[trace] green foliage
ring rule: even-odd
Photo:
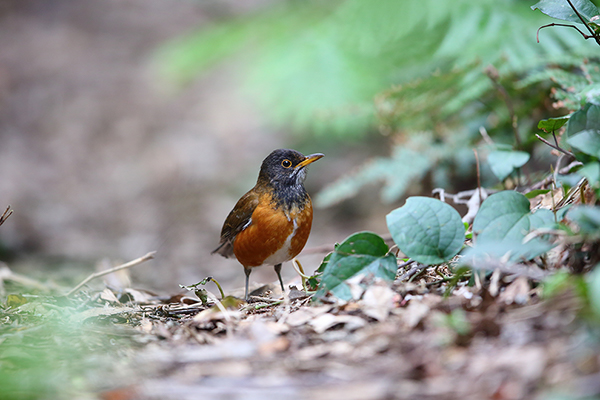
[[[566,0],[542,0],[530,7],[534,10],[538,9],[543,13],[551,17],[562,20],[578,23],[582,23],[580,19]],[[571,2],[586,22],[591,22],[593,17],[600,14],[597,7],[589,0],[571,0]]]
[[[493,172],[500,181],[502,181],[508,177],[514,171],[522,166],[529,161],[530,157],[529,153],[521,151],[514,151],[497,150],[490,152],[487,159]]]
[[[567,123],[570,116],[566,116],[562,117],[556,118],[551,118],[540,120],[538,124],[538,128],[543,130],[549,133],[557,131],[563,126]]]
[[[516,86],[518,88],[524,88],[538,83],[549,82],[555,83],[557,87],[552,95],[557,101],[556,105],[560,106],[572,111],[579,110],[581,106],[587,102],[597,104],[600,100],[600,64],[597,58],[588,59],[577,56],[571,56],[567,55],[563,60],[558,60],[553,64],[544,69],[534,70],[525,78],[520,81]],[[562,117],[558,119],[567,118],[568,117]]]
[[[0,398],[7,400],[40,399],[61,399],[88,398],[100,376],[115,381],[113,360],[107,356],[120,356],[130,348],[133,331],[117,324],[108,329],[103,326],[103,317],[108,319],[109,311],[101,308],[99,313],[89,314],[86,309],[80,310],[64,305],[66,299],[47,296],[30,302],[17,304],[7,307],[0,306],[0,383]]]
[[[390,203],[398,199],[407,189],[411,185],[421,180],[427,171],[440,160],[447,148],[439,144],[432,143],[433,138],[430,133],[423,132],[422,134],[411,137],[408,143],[395,146],[391,157],[378,157],[363,165],[354,172],[343,177],[324,188],[315,198],[315,204],[320,207],[326,207],[356,195],[362,187],[383,181],[384,185],[381,194],[382,202]]]
[[[475,163],[471,150],[482,126],[502,141],[512,132],[512,120],[496,91],[498,83],[507,85],[507,93],[513,100],[517,120],[528,121],[533,108],[539,107],[544,98],[526,91],[532,86],[555,78],[562,89],[557,92],[556,99],[572,109],[591,93],[599,91],[592,84],[599,73],[592,63],[584,73],[573,73],[563,68],[583,65],[585,58],[597,54],[592,45],[582,40],[576,30],[546,30],[539,45],[535,39],[535,30],[548,19],[543,14],[532,12],[521,2],[427,0],[417,3],[393,0],[376,1],[354,0],[324,2],[309,0],[277,2],[253,14],[219,22],[199,32],[166,44],[156,56],[165,76],[182,83],[226,60],[235,62],[240,83],[272,122],[291,131],[360,136],[376,128],[395,139],[390,157],[376,158],[330,185],[316,197],[316,205],[328,206],[353,196],[373,182],[383,182],[382,199],[386,204],[398,200],[431,170],[435,185],[443,184],[461,166]],[[515,88],[511,81],[525,72],[532,74]],[[509,165],[499,172],[499,164],[492,161],[495,170],[502,176],[516,167]],[[543,8],[552,2],[541,2],[538,8]],[[553,70],[548,74],[545,65],[552,65]],[[587,92],[579,91],[585,85]]]
[[[567,143],[581,152],[588,155],[592,156],[596,158],[600,157],[600,131],[591,129],[581,131],[567,139]]]
[[[589,322],[591,326],[597,329],[600,325],[600,264],[597,264],[589,274],[585,275],[578,275],[571,274],[563,270],[556,273],[545,279],[542,284],[542,296],[546,298],[551,298],[569,291],[576,295],[581,304],[581,310],[580,314]]]
[[[591,187],[595,189],[597,194],[600,195],[600,105],[590,103],[586,103],[581,109],[573,113],[566,127],[567,142],[571,147],[577,159],[583,163],[583,167],[573,174],[575,178],[585,177]]]
[[[458,335],[467,335],[471,332],[473,327],[469,321],[465,312],[462,308],[457,308],[452,310],[449,314],[441,316],[440,323],[456,333]]]
[[[581,109],[572,114],[567,127],[566,133],[569,138],[580,132],[585,130],[596,131],[596,132],[600,131],[600,106],[594,104],[588,103]]]
[[[533,229],[551,226],[554,222],[554,216],[550,210],[543,209],[539,210],[535,213],[530,213],[530,204],[526,197],[518,192],[510,191],[503,191],[492,195],[484,201],[473,223],[473,230],[480,242],[510,240],[519,241],[523,239],[525,235]]]
[[[352,235],[335,247],[324,267],[321,281],[315,297],[320,298],[330,292],[336,297],[347,301],[353,298],[350,289],[345,281],[359,274],[370,275],[392,282],[395,277],[397,268],[396,256],[388,254],[389,249],[382,238],[372,232],[360,232]]]
[[[589,299],[590,308],[592,313],[595,317],[596,322],[600,324],[600,264],[595,266],[594,270],[590,273],[587,280]]]
[[[461,250],[465,237],[465,229],[458,212],[449,205],[436,199],[423,197],[412,197],[407,200],[405,205],[389,213],[386,218],[389,231],[401,251],[415,261],[428,265],[439,264],[449,261]]]
[[[590,239],[600,239],[600,207],[596,206],[588,206],[582,205],[580,206],[572,207],[568,213],[569,218],[579,227],[580,231],[579,233]]]
[[[297,131],[336,132],[342,135],[360,134],[377,125],[375,114],[388,114],[378,104],[375,112],[373,97],[383,92],[395,109],[390,114],[401,119],[399,126],[419,130],[432,128],[431,121],[424,120],[423,115],[431,114],[434,121],[442,120],[457,111],[462,111],[492,88],[490,81],[480,72],[481,66],[496,65],[502,75],[518,72],[541,65],[548,60],[564,58],[566,50],[590,55],[588,45],[579,41],[576,32],[548,31],[540,45],[535,42],[535,31],[547,17],[531,12],[521,2],[484,0],[476,2],[461,0],[450,2],[442,0],[427,0],[416,3],[407,1],[385,0],[374,2],[363,0],[329,1],[308,0],[276,2],[252,15],[244,15],[238,19],[220,22],[199,32],[167,44],[156,55],[164,74],[179,82],[185,82],[227,58],[244,67],[238,70],[244,86],[264,112],[274,123]],[[391,103],[406,106],[409,112],[403,113]],[[404,86],[385,92],[390,86],[399,84]],[[417,92],[418,96],[408,95]]]
[[[524,244],[525,236],[533,230],[545,227],[551,227],[555,224],[554,215],[550,210],[541,209],[534,213],[530,212],[530,201],[522,194],[512,191],[503,191],[488,197],[482,204],[480,209],[473,222],[473,232],[477,237],[476,246],[465,254],[470,258],[478,258],[485,254],[489,254],[499,258],[510,252],[510,259],[515,261],[523,258],[528,260],[546,252],[553,246],[538,238],[530,240]]]

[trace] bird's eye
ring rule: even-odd
[[[282,161],[281,164],[285,169],[286,167],[286,169],[291,167],[292,163],[290,160],[286,159]]]

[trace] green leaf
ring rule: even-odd
[[[600,232],[600,206],[591,206],[579,205],[581,206],[572,207],[568,213],[568,217],[580,227],[582,234],[594,235],[598,235]]]
[[[592,272],[588,275],[588,290],[590,305],[592,310],[596,317],[596,318],[600,318],[600,264],[597,264]]]
[[[527,199],[531,199],[539,195],[548,193],[551,190],[549,189],[535,189],[537,190],[533,190],[525,194],[525,196]]]
[[[488,158],[488,162],[493,172],[500,181],[502,181],[512,173],[517,168],[521,167],[529,160],[530,156],[528,153],[520,151],[511,151],[497,150],[489,153]]]
[[[542,297],[547,299],[553,296],[557,295],[567,287],[569,286],[572,277],[570,273],[564,270],[558,270],[557,272],[545,278],[542,282]]]
[[[473,230],[477,235],[475,248],[467,250],[464,255],[469,255],[473,263],[479,260],[484,260],[483,255],[500,258],[510,252],[509,260],[516,261],[523,258],[529,260],[546,252],[555,246],[537,237],[523,244],[524,236],[535,229],[554,226],[554,215],[550,210],[542,209],[533,214],[530,211],[530,203],[524,195],[513,191],[503,191],[493,195],[484,201],[473,223]]]
[[[512,191],[503,191],[492,195],[484,201],[473,223],[473,230],[477,235],[477,243],[502,241],[521,242],[525,235],[533,229],[551,225],[554,221],[554,216],[550,210],[540,209],[534,215],[530,211],[530,204],[528,199],[522,194]]]
[[[456,210],[449,205],[436,199],[424,197],[410,197],[403,206],[389,213],[386,218],[388,228],[395,242],[403,253],[418,262],[429,265],[443,263],[453,258],[461,250],[465,237],[465,230],[459,214]]]
[[[508,260],[515,262],[523,259],[528,260],[543,254],[552,249],[555,246],[543,240],[532,240],[526,243],[520,241],[510,240],[493,240],[495,241],[477,242],[475,246],[467,248],[462,254],[461,264],[466,265],[475,266],[480,269],[488,269],[485,265],[489,263],[489,258],[497,259],[501,259],[509,255]],[[489,268],[494,269],[495,267]]]
[[[530,7],[533,10],[538,9],[543,13],[554,18],[577,23],[582,23],[581,21],[575,12],[565,0],[542,0]],[[599,14],[598,9],[590,0],[571,0],[576,9],[586,22],[590,21],[592,17]]]
[[[587,179],[590,186],[594,187],[598,187],[598,183],[600,182],[600,162],[592,162],[585,164],[580,170],[576,171]]]
[[[598,130],[600,126],[600,105],[598,105],[587,103],[581,110],[574,112],[568,122],[566,132],[567,136],[570,137],[584,130]]]
[[[568,137],[567,143],[585,154],[587,154],[600,159],[600,130],[592,129],[586,129]]]
[[[397,268],[396,257],[392,254],[388,254],[389,248],[381,237],[371,232],[359,232],[350,236],[337,246],[324,269],[323,276],[316,295],[317,298],[322,297],[329,291],[338,298],[348,301],[352,298],[349,286],[344,281],[359,274],[370,274],[391,282],[395,279]]]
[[[551,118],[540,120],[538,124],[538,128],[543,130],[548,133],[555,132],[567,123],[571,115],[555,118]]]

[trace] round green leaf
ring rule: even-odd
[[[589,103],[588,102],[582,109],[577,111],[572,114],[568,122],[566,130],[567,137],[569,138],[579,132],[586,130],[597,130],[600,125],[600,106]]]
[[[465,237],[465,230],[460,216],[456,210],[449,205],[436,199],[424,197],[412,197],[407,200],[405,205],[389,213],[386,218],[389,231],[401,251],[414,260],[427,265],[443,263],[453,258],[461,250]]]
[[[597,235],[600,231],[600,206],[580,205],[572,208],[568,213],[568,217],[578,225],[581,229],[581,233],[586,234],[595,234]]]
[[[371,232],[358,232],[350,236],[335,248],[335,252],[339,255],[343,255],[358,254],[374,256],[385,256],[389,249],[384,240],[378,235]]]
[[[574,148],[584,153],[600,159],[600,130],[594,129],[587,129],[574,134],[567,139],[567,143]]]
[[[540,120],[538,124],[538,128],[543,130],[549,133],[554,132],[561,128],[569,119],[570,115],[556,118],[551,118]]]
[[[517,192],[511,191],[503,191],[492,195],[484,201],[473,223],[473,231],[478,235],[477,238],[478,243],[489,241],[522,241],[525,235],[532,229],[552,224],[554,218],[552,213],[548,210],[539,210],[534,214],[530,214],[530,204],[528,199],[523,195]]]
[[[324,268],[323,275],[316,297],[322,297],[329,291],[338,298],[345,300],[351,300],[350,290],[345,281],[350,278],[361,273],[370,274],[388,281],[394,281],[397,269],[396,257],[392,254],[388,254],[388,247],[380,236],[370,232],[359,232],[350,236],[335,248]]]
[[[530,156],[528,153],[520,151],[510,151],[499,150],[491,152],[488,156],[488,162],[493,172],[500,181],[502,181],[512,173],[517,168],[521,167],[529,160]]]

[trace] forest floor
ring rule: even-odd
[[[7,301],[0,309],[0,398],[5,399],[228,399],[526,399],[584,399],[600,396],[600,345],[593,326],[586,321],[581,296],[569,287],[548,297],[542,295],[542,286],[526,276],[494,274],[482,280],[465,278],[456,283],[444,278],[450,271],[427,268],[391,285],[363,276],[364,287],[355,280],[354,293],[359,300],[315,302],[293,286],[282,300],[272,284],[254,291],[260,295],[248,303],[229,297],[222,302],[210,301],[204,306],[192,292],[183,290],[169,297],[129,288],[81,291],[69,297],[43,294],[50,287],[13,273],[5,265],[0,275]],[[26,287],[37,295],[9,294],[26,292]]]

